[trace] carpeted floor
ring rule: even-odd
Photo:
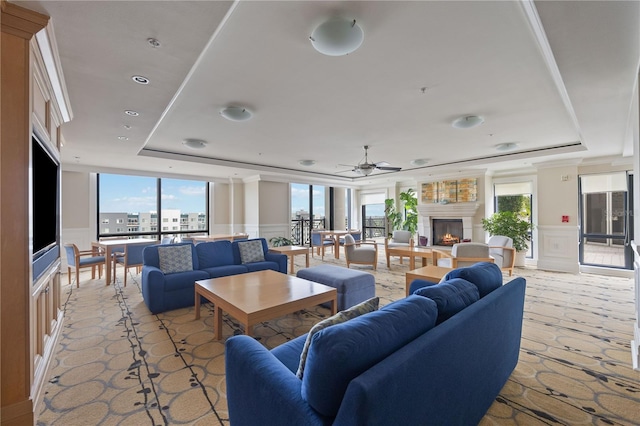
[[[65,322],[43,401],[39,408],[38,425],[179,425],[229,425],[224,374],[224,343],[213,340],[211,305],[204,305],[201,320],[194,320],[193,307],[156,315],[150,314],[142,300],[138,275],[129,276],[127,288],[122,287],[122,275],[113,286],[106,287],[103,280],[90,280],[88,272],[81,276],[81,287],[64,286]],[[559,274],[527,269],[516,269],[516,275],[527,278],[522,347],[518,366],[481,423],[485,425],[640,425],[640,373],[631,369],[630,343],[634,319],[633,281],[629,279],[586,275]],[[258,325],[252,334],[270,349],[304,332],[329,313],[328,309],[317,307]],[[396,257],[389,272],[381,254],[376,277],[376,291],[383,305],[403,297],[406,265],[399,265]],[[223,334],[226,338],[242,331],[233,318],[225,316]],[[337,260],[328,254],[324,262],[344,265],[343,259]],[[303,257],[296,257],[296,270],[303,266]],[[311,265],[322,263],[317,256]]]

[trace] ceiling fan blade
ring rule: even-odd
[[[401,167],[383,167],[377,166],[376,168],[380,170],[389,171],[400,171],[401,169]]]
[[[359,167],[357,165],[343,164],[338,164],[338,166],[348,167],[352,167],[350,168],[354,169]]]
[[[378,162],[374,164],[378,167],[383,166],[383,167],[386,166],[390,166],[390,163],[386,161],[381,161],[383,162]]]
[[[334,172],[334,174],[340,174],[350,172],[356,172],[356,169],[352,168],[351,169],[345,170]]]

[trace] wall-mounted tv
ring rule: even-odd
[[[34,134],[32,138],[31,173],[31,219],[33,260],[35,261],[57,246],[59,241],[60,205],[60,163],[47,149]]]

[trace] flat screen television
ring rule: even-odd
[[[57,158],[51,154],[34,134],[32,138],[31,185],[31,209],[32,249],[34,262],[55,247],[57,252],[58,248],[60,229],[60,164]]]

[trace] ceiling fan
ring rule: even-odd
[[[369,163],[368,158],[368,153],[369,145],[363,146],[365,153],[364,158],[364,162],[360,162],[359,164],[354,166],[341,164],[343,166],[352,167],[352,171],[361,175],[366,176],[370,175],[374,170],[393,171],[399,171],[402,169],[399,167],[390,167],[388,162]]]

